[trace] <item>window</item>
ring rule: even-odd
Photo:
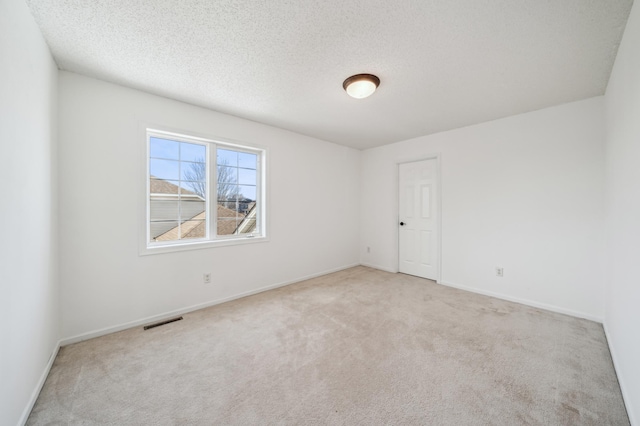
[[[264,151],[260,149],[154,130],[147,130],[147,193],[146,249],[167,247],[199,246],[222,242],[237,242],[257,237],[264,237],[264,193],[263,189]]]

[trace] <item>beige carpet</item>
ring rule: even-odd
[[[27,424],[188,425],[322,424],[343,425],[629,425],[601,324],[591,322],[441,286],[423,279],[358,267],[185,315],[184,320],[146,331],[136,328],[62,348]]]

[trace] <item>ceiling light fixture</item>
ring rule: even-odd
[[[366,98],[375,92],[380,83],[380,79],[376,76],[371,74],[358,74],[347,78],[343,83],[344,90],[352,97],[358,99]]]

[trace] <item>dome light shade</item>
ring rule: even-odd
[[[375,92],[380,83],[380,79],[376,76],[371,74],[357,74],[359,75],[354,75],[346,79],[343,84],[344,90],[352,97],[358,99],[366,98]]]

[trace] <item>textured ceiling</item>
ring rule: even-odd
[[[363,149],[603,94],[633,0],[323,0],[168,0],[148,1],[126,0],[26,0],[60,68],[353,147]],[[374,95],[361,101],[348,97],[342,88],[343,79],[358,72],[378,74],[382,83]]]

